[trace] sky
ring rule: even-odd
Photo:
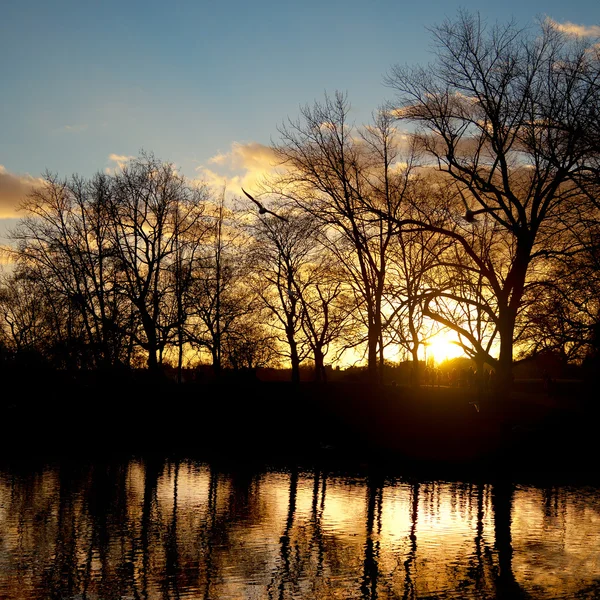
[[[346,91],[352,106],[352,116],[357,124],[368,122],[372,112],[393,96],[393,91],[383,85],[384,76],[394,64],[424,64],[431,60],[429,27],[455,16],[459,8],[477,12],[490,23],[514,19],[525,27],[548,16],[560,24],[574,24],[594,33],[600,32],[600,1],[508,0],[491,3],[434,0],[425,2],[336,0],[272,1],[123,1],[3,0],[0,7],[0,237],[14,221],[18,200],[46,170],[64,177],[76,173],[87,177],[113,167],[144,149],[176,165],[188,178],[219,179],[227,177],[234,188],[249,172],[260,171],[270,159],[268,145],[277,138],[277,127],[288,118],[297,118],[301,106],[322,99],[325,92]]]

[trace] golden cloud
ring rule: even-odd
[[[43,181],[28,174],[20,175],[8,172],[4,166],[0,165],[0,219],[14,218],[19,216],[17,212],[20,205],[27,195],[32,192],[35,187],[42,185]]]
[[[197,176],[211,186],[221,190],[225,184],[228,191],[234,194],[241,193],[239,188],[251,189],[266,177],[276,171],[278,166],[278,159],[272,148],[256,142],[242,143],[234,141],[229,152],[219,153],[210,158],[207,163],[212,167],[200,166],[196,168]]]
[[[115,153],[111,153],[108,158],[110,162],[116,163],[116,167],[108,167],[104,170],[108,174],[114,173],[117,168],[122,169],[127,163],[135,158],[135,156],[127,155],[120,155]]]
[[[219,153],[209,159],[209,163],[212,164],[219,165],[223,165],[227,163],[229,158],[229,154]]]
[[[550,18],[547,18],[547,23],[554,28],[568,35],[587,37],[600,37],[600,26],[594,25],[589,26],[576,24],[569,22],[560,23]]]
[[[274,168],[277,163],[277,158],[275,153],[271,147],[255,142],[245,143],[234,142],[231,147],[231,151],[226,153],[220,153],[209,159],[209,163],[226,166],[231,170],[253,170],[258,168],[262,170]]]

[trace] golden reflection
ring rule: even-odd
[[[597,579],[600,573],[600,499],[596,491],[589,490],[574,497],[568,490],[558,488],[532,493],[530,489],[520,488],[515,493],[512,528],[513,534],[513,568],[516,578],[534,589],[560,589],[564,597],[574,596],[583,586],[584,581],[594,574]]]
[[[56,598],[185,598],[370,598],[442,596],[468,599],[494,596],[573,597],[582,590],[594,596],[600,576],[600,502],[595,490],[438,482],[395,482],[375,476],[353,479],[320,472],[254,472],[242,469],[224,473],[199,462],[151,460],[46,468],[33,472],[0,471],[0,597]]]

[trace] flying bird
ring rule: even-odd
[[[262,215],[266,214],[270,214],[286,222],[288,221],[288,219],[266,208],[258,201],[241,187],[243,193],[255,204],[256,204],[259,210],[259,214]]]
[[[468,208],[467,209],[464,218],[467,222],[471,223],[475,221],[476,221],[475,216],[478,214],[486,212],[490,212],[494,210],[498,210],[498,208],[483,208],[476,210],[472,210]]]

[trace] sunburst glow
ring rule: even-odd
[[[457,344],[457,338],[455,334],[448,332],[440,332],[430,339],[426,347],[427,355],[427,360],[433,358],[435,364],[439,364],[443,361],[461,356],[464,356],[464,352]]]

